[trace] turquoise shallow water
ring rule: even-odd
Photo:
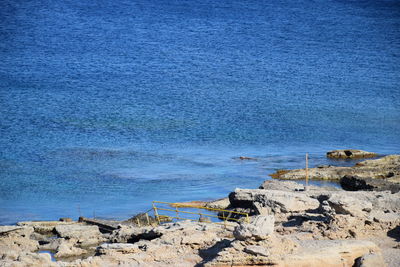
[[[312,165],[341,163],[327,161],[324,156],[326,151],[339,148],[358,148],[385,154],[398,153],[400,146],[400,31],[400,5],[398,1],[160,1],[96,1],[89,3],[70,1],[3,1],[0,16],[0,224],[15,222],[19,220],[48,219],[78,215],[124,218],[149,207],[152,200],[182,201],[223,197],[236,187],[258,187],[274,169],[303,167],[304,153],[309,151]],[[258,162],[241,162],[231,158],[242,155],[260,157]]]

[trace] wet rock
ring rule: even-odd
[[[242,160],[246,160],[257,161],[258,159],[253,157],[242,156],[238,157],[237,157],[233,159]]]
[[[391,182],[400,182],[400,155],[391,155],[379,159],[371,160],[366,160],[358,163],[352,167],[337,167],[331,166],[320,168],[309,168],[308,170],[309,178],[319,180],[339,180],[346,175],[359,177],[363,178],[384,179]],[[277,172],[270,175],[274,178],[290,180],[298,180],[305,179],[306,173],[306,169],[297,169],[291,170]]]
[[[350,159],[365,158],[369,158],[378,156],[376,153],[364,151],[363,150],[347,149],[343,149],[345,150],[336,150],[327,152],[327,156],[328,158],[341,159]]]
[[[340,179],[340,183],[341,185],[344,190],[353,191],[363,190],[366,191],[391,191],[391,193],[396,193],[400,191],[400,185],[399,183],[395,183],[388,181],[385,179],[376,179],[359,177],[355,176],[346,175]]]
[[[235,228],[233,234],[236,239],[241,240],[253,239],[254,240],[262,240],[266,239],[273,234],[274,230],[274,226],[275,218],[271,214],[267,216],[257,216],[252,219],[251,223],[245,224],[241,224]]]

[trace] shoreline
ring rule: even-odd
[[[82,218],[77,222],[67,218],[57,221],[20,222],[17,226],[0,226],[0,250],[2,254],[0,266],[116,266],[121,263],[132,266],[194,266],[252,266],[259,265],[282,266],[354,266],[398,266],[400,259],[400,192],[395,190],[388,191],[385,184],[397,184],[398,173],[396,172],[384,178],[376,177],[366,177],[366,167],[369,174],[378,172],[387,174],[397,170],[400,160],[399,154],[366,161],[348,169],[362,186],[349,191],[333,187],[308,186],[307,190],[297,182],[273,179],[267,180],[257,189],[236,189],[226,198],[206,202],[200,201],[173,203],[172,208],[182,208],[186,206],[220,209],[248,214],[250,219],[248,223],[237,216],[238,222],[229,222],[229,226],[200,221],[176,221],[157,224],[156,218],[142,214],[125,221],[94,220]],[[292,170],[285,173],[287,180],[298,180],[303,170]],[[343,167],[325,167],[313,168],[317,171],[341,172]],[[370,179],[374,179],[386,182],[375,185]],[[368,188],[362,188],[366,185],[373,186]]]

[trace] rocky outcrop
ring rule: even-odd
[[[236,227],[233,233],[234,237],[238,240],[243,240],[252,239],[257,241],[266,239],[273,234],[274,228],[274,224],[275,220],[274,216],[269,215],[267,216],[258,216],[254,217],[250,223],[242,224]]]
[[[281,261],[282,266],[316,267],[323,266],[329,267],[332,266],[353,266],[356,259],[366,254],[373,253],[381,255],[380,249],[373,243],[369,241],[353,240],[313,240],[315,241],[300,242],[300,246],[301,250],[294,254],[284,256]],[[376,265],[379,266],[385,266],[385,262],[381,261],[379,263],[384,265]]]
[[[260,214],[260,210],[259,207],[266,207],[270,210],[275,213],[283,212],[284,213],[293,212],[297,212],[315,209],[319,207],[319,201],[316,199],[314,199],[303,193],[299,192],[294,192],[273,190],[255,189],[237,189],[229,195],[229,199],[232,207],[239,208],[246,208],[255,210],[249,213]]]
[[[55,227],[55,231],[59,237],[70,239],[74,239],[82,246],[87,246],[96,245],[100,243],[105,241],[102,234],[99,230],[98,226],[93,225],[75,224],[70,225],[58,225]]]
[[[72,225],[78,223],[76,222],[56,221],[28,221],[26,222],[18,222],[18,225],[21,226],[28,226],[33,227],[35,232],[37,233],[44,234],[51,234],[54,230],[56,226],[63,225]]]
[[[379,155],[378,154],[361,150],[349,149],[344,149],[342,150],[335,150],[327,152],[327,156],[328,158],[341,159],[352,159],[367,158],[376,157]]]
[[[375,243],[385,238],[391,238],[390,249],[392,254],[384,254],[387,261],[387,255],[392,255],[392,259],[389,263],[390,267],[398,267],[400,260],[398,256],[400,220],[400,193],[365,191],[346,191],[336,188],[323,188],[310,185],[305,192],[302,185],[296,183],[273,180],[264,182],[260,189],[237,189],[229,195],[229,209],[250,212],[250,221],[239,219],[240,223],[228,222],[220,224],[184,221],[153,226],[138,227],[138,224],[120,225],[110,234],[101,234],[97,226],[75,223],[69,225],[57,224],[54,229],[59,238],[44,235],[41,227],[25,226],[0,226],[0,266],[50,266],[69,267],[106,266],[234,266],[385,266],[381,251]],[[38,249],[52,251],[57,261],[52,261],[49,254],[37,253]],[[90,254],[91,249],[96,249],[96,254]],[[367,238],[375,241],[359,240]],[[95,248],[84,247],[89,244]]]
[[[0,259],[17,260],[19,256],[22,253],[32,252],[36,251],[39,247],[39,243],[36,241],[29,238],[34,231],[33,227],[29,227],[23,226],[25,227],[13,226],[0,226]]]
[[[381,179],[389,182],[400,183],[400,155],[392,155],[374,160],[368,160],[357,163],[354,167],[349,167],[321,166],[320,167],[308,169],[309,179],[322,180],[335,180],[340,181],[341,178],[345,176],[356,176],[360,179],[368,178],[375,179]],[[303,180],[306,176],[306,169],[296,169],[285,171],[280,170],[270,176],[274,178],[286,180]]]
[[[356,259],[354,266],[357,267],[373,267],[380,266],[385,267],[387,266],[381,254],[379,253],[369,253],[365,255]]]
[[[60,239],[61,241],[56,250],[57,251],[55,255],[53,255],[57,258],[64,258],[68,257],[79,256],[87,253],[87,250],[74,246],[78,243],[77,240],[71,239],[67,240],[63,239]]]
[[[340,179],[340,183],[343,189],[350,191],[357,191],[361,190],[368,191],[389,191],[393,193],[399,192],[400,190],[400,183],[396,183],[387,181],[383,179],[363,178],[355,176],[346,175]]]

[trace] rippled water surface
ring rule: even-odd
[[[311,165],[326,164],[354,164],[350,162],[329,162],[324,156],[326,151],[339,148],[358,148],[385,154],[400,153],[400,1],[282,1],[237,0],[231,1],[164,1],[160,0],[138,1],[5,1],[0,5],[0,224],[26,220],[97,215],[110,218],[124,218],[150,207],[151,200],[174,201],[202,200],[222,197],[237,187],[257,188],[275,169],[304,167],[304,153],[309,152]],[[239,156],[258,157],[259,161],[238,161],[233,158]]]

